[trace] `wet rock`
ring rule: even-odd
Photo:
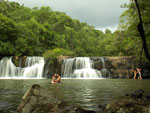
[[[124,99],[120,100],[112,101],[111,103],[107,104],[106,109],[105,107],[105,112],[108,113],[150,113],[150,103],[145,101],[139,101],[131,99]]]
[[[41,86],[37,84],[34,84],[25,94],[23,97],[21,102],[17,109],[17,113],[96,113],[93,111],[86,110],[78,106],[69,105],[69,104],[55,96],[51,91],[49,91]]]
[[[99,104],[98,107],[103,110],[105,110],[106,106],[106,104]]]
[[[57,106],[59,109],[63,109],[67,107],[68,105],[69,104],[63,101],[60,101]]]
[[[126,92],[125,96],[129,96],[128,92],[127,94]]]
[[[148,95],[145,97],[148,99],[144,100],[143,98],[144,98],[143,94],[144,96],[144,91],[142,89],[138,89],[134,91],[131,95],[127,93],[128,94],[124,94],[126,95],[122,97],[123,98],[119,100],[115,100],[111,102],[104,107],[104,112],[109,113],[150,113],[150,101],[146,101],[149,99],[150,99],[150,96]],[[99,107],[102,108],[102,106]],[[129,97],[124,97],[127,96]]]
[[[149,101],[150,101],[150,95],[146,95],[146,100]]]
[[[134,57],[130,56],[125,56],[121,57],[106,57],[107,61],[106,62],[106,67],[109,67],[109,69],[131,69],[133,65],[134,61],[133,63],[134,59]]]
[[[131,98],[136,99],[142,99],[143,97],[143,93],[145,92],[141,89],[139,89],[135,90],[131,95]]]
[[[61,63],[58,61],[60,60],[58,60],[51,62],[48,60],[44,61],[47,63],[44,64],[44,68],[43,73],[44,77],[49,78],[50,78],[56,73],[60,75],[61,75]]]
[[[95,113],[95,111],[90,110],[86,110],[86,113]]]

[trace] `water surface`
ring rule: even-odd
[[[20,79],[0,79],[0,112],[3,113],[10,113],[17,110],[16,109],[20,102],[22,97],[28,88],[29,88],[35,83],[39,84],[43,86],[49,90],[54,92],[58,97],[63,99],[69,103],[72,104],[76,104],[81,106],[84,108],[92,110],[99,111],[98,106],[100,104],[108,103],[112,100],[118,99],[120,98],[127,93],[131,93],[135,90],[140,88],[144,90],[146,94],[149,93],[150,95],[150,80],[145,79],[145,80],[122,79],[62,79],[62,80],[60,84],[52,84],[50,83],[50,79],[24,79],[26,80]]]

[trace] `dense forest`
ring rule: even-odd
[[[54,11],[49,7],[44,6],[39,8],[37,7],[32,8],[32,9],[18,3],[2,0],[0,3],[0,55],[9,55],[24,56],[22,55],[31,56],[43,56],[47,58],[50,57],[54,57],[60,55],[85,56],[135,56],[138,60],[142,56],[142,61],[146,59],[144,53],[142,54],[142,43],[140,35],[137,29],[138,21],[139,23],[138,13],[134,1],[130,0],[130,4],[122,4],[121,7],[127,9],[120,17],[120,22],[117,30],[112,33],[108,28],[104,32],[97,30],[92,26],[82,22],[76,19],[72,19],[71,17],[67,15],[63,12]],[[147,45],[150,52],[150,3],[148,0],[138,0],[139,5],[141,13],[143,20],[143,24],[146,36]]]

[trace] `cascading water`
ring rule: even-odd
[[[15,66],[12,62],[12,60],[11,62],[12,57],[9,58],[5,57],[0,61],[0,77],[5,78],[13,77],[14,76],[18,76],[21,71],[21,68]]]
[[[102,78],[101,72],[97,70],[92,68],[92,64],[91,60],[87,57],[75,57],[77,58],[66,59],[64,60],[62,73],[62,77],[65,78],[91,78],[89,79],[94,78]]]
[[[70,76],[72,75],[73,71],[73,65],[74,59],[72,58],[70,59],[65,59],[62,66],[62,72],[63,70],[62,75],[64,78],[69,78],[67,77],[72,78]]]
[[[44,65],[44,58],[42,57],[27,57],[25,65],[25,68],[17,67],[12,63],[12,57],[9,58],[5,57],[0,61],[0,78],[42,78],[43,69]]]
[[[102,66],[101,73],[102,71],[102,76],[106,77],[108,75],[109,77],[110,73],[106,68],[105,63],[105,61],[103,57],[100,58],[100,59],[102,62]]]

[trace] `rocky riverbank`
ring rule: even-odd
[[[102,104],[99,105],[99,108],[103,110],[106,113],[150,113],[150,96],[143,93],[145,92],[141,89],[137,89],[139,90],[135,90],[133,93],[129,94],[128,93],[124,95],[126,96],[122,97],[123,98],[119,100],[115,100],[106,105]]]
[[[23,97],[21,102],[18,108],[17,107],[17,112],[15,113],[95,113],[94,111],[86,110],[80,107],[81,106],[70,105],[66,102],[61,99],[60,99],[53,94],[53,92],[49,91],[43,87],[37,84],[34,84],[25,94]]]
[[[76,105],[71,105],[64,101],[65,100],[60,99],[53,94],[53,92],[49,91],[43,87],[37,84],[34,84],[25,94],[23,97],[21,102],[17,109],[17,112],[15,113],[97,113],[94,111],[90,110],[86,110]],[[99,113],[150,113],[150,96],[144,93],[145,92],[141,89],[139,89],[133,92],[134,93],[128,94],[128,93],[123,96],[122,99],[118,100],[115,100],[111,102],[106,105],[102,103],[99,106],[99,108],[101,112],[96,112]]]

